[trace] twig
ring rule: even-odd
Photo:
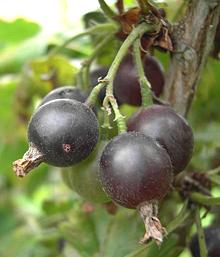
[[[193,201],[202,205],[208,206],[219,205],[220,203],[220,197],[212,197],[206,196],[202,194],[195,192],[190,194],[190,199]]]
[[[208,256],[207,251],[205,240],[204,232],[201,221],[200,214],[200,210],[198,206],[196,209],[196,218],[195,216],[196,221],[197,231],[199,243],[200,252],[200,256],[202,257],[206,257]]]
[[[111,19],[116,16],[116,13],[108,6],[104,0],[98,0],[98,1],[100,5],[100,7],[107,17]]]
[[[82,71],[81,71],[83,75],[83,83],[86,89],[87,88],[89,87],[89,77],[90,69],[91,65],[94,60],[100,53],[106,45],[107,44],[113,39],[114,35],[115,34],[111,34],[104,37],[104,38],[95,48],[93,52],[88,59],[83,62],[82,67]]]
[[[111,23],[113,22],[109,23],[98,24],[81,33],[78,34],[68,39],[62,44],[54,48],[50,51],[49,56],[51,56],[55,55],[70,44],[70,43],[79,38],[85,36],[92,34],[97,34],[102,33],[102,35],[104,30],[105,34],[107,32],[109,33],[116,32],[117,28],[117,27],[116,23]]]
[[[219,19],[220,11],[220,2],[215,0],[203,1],[205,0],[189,0],[185,13],[181,21],[175,26],[173,28],[172,36],[175,49],[171,59],[169,70],[167,76],[165,88],[165,100],[171,103],[172,106],[181,114],[186,116],[190,108],[196,89],[199,80],[213,44],[215,33]]]
[[[123,115],[119,112],[118,106],[113,94],[113,82],[118,69],[120,64],[122,60],[126,54],[129,48],[134,42],[137,38],[139,38],[144,34],[142,33],[149,32],[157,31],[161,28],[159,27],[161,26],[159,22],[155,24],[149,24],[145,22],[144,22],[140,24],[135,28],[133,30],[126,39],[121,46],[114,60],[113,61],[111,66],[106,77],[98,84],[98,86],[93,89],[90,95],[86,101],[87,105],[92,106],[96,103],[97,95],[103,87],[107,84],[108,84],[106,90],[106,96],[103,102],[103,106],[107,111],[110,115],[109,110],[109,104],[110,104],[114,112],[116,122],[117,122],[119,132],[124,132],[126,129],[126,127]]]

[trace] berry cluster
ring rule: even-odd
[[[63,179],[69,187],[88,200],[101,203],[108,202],[110,199],[116,203],[127,208],[134,208],[138,210],[144,221],[147,231],[141,242],[145,243],[150,239],[155,239],[158,243],[162,242],[165,231],[157,217],[158,212],[157,203],[171,190],[173,176],[185,169],[192,156],[193,148],[193,133],[186,120],[169,107],[160,105],[154,105],[147,107],[142,107],[127,120],[128,132],[124,132],[114,137],[108,142],[99,144],[98,155],[94,149],[98,143],[99,133],[99,127],[97,118],[92,109],[85,103],[86,95],[78,88],[68,86],[52,90],[42,101],[29,122],[28,131],[29,149],[21,159],[14,162],[13,168],[17,176],[24,177],[29,171],[43,162],[59,167],[75,166],[63,171]],[[125,103],[138,106],[141,104],[141,92],[137,73],[133,63],[132,56],[128,55],[123,60],[114,79],[114,94],[121,104]],[[146,56],[143,61],[145,74],[151,83],[153,91],[157,97],[161,94],[164,84],[164,76],[158,61],[152,57]],[[91,77],[91,84],[95,84],[94,79],[104,75],[96,71]],[[106,73],[106,68],[99,71]]]

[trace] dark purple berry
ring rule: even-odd
[[[170,107],[158,105],[154,105],[147,108],[142,108],[135,113],[128,119],[127,124],[129,131],[138,131],[142,133],[146,136],[152,137],[158,141],[167,151],[169,155],[175,172],[179,172],[185,169],[191,158],[192,157],[194,142],[192,129],[184,118],[178,114],[172,109]]]
[[[28,128],[28,138],[30,146],[28,151],[21,160],[14,161],[14,170],[18,176],[25,176],[29,171],[43,162],[60,167],[70,166],[79,162],[87,157],[93,150],[97,143],[98,139],[99,131],[97,119],[94,113],[86,105],[74,100],[64,99],[59,99],[57,100],[53,100],[43,105],[35,111],[31,119]]]
[[[52,100],[59,99],[69,99],[76,100],[80,102],[85,102],[87,97],[87,95],[83,92],[79,88],[71,86],[66,86],[62,87],[59,87],[53,90],[45,96],[42,100],[40,104],[40,106]]]
[[[123,206],[129,208],[135,208],[140,204],[146,201],[157,200],[163,198],[170,189],[170,185],[172,180],[172,168],[170,159],[165,149],[162,148],[157,141],[138,132],[131,132],[129,133],[124,133],[117,136],[110,141],[104,149],[100,162],[100,178],[105,191],[114,201]]]
[[[138,75],[133,58],[131,54],[128,54],[123,60],[120,65],[114,81],[114,93],[118,100],[122,103],[126,103],[131,105],[140,106],[141,104],[141,92]],[[158,61],[152,56],[146,55],[143,61],[143,65],[146,76],[151,84],[152,90],[157,97],[162,93],[164,86],[165,81],[164,77],[164,73],[162,67]]]

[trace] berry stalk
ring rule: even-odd
[[[83,78],[83,85],[87,90],[89,87],[89,78],[90,68],[92,63],[99,53],[103,51],[103,49],[106,45],[107,44],[114,38],[114,34],[110,34],[105,37],[104,38],[95,48],[93,52],[88,59],[83,62],[82,67],[80,72],[82,72]]]
[[[104,0],[98,0],[100,7],[105,14],[108,18],[113,19],[116,15],[116,13],[108,6]]]
[[[196,220],[196,224],[198,236],[200,252],[200,256],[203,257],[207,257],[208,255],[207,249],[206,246],[204,231],[202,225],[200,216],[200,212],[199,207],[197,207],[196,212],[195,218]]]
[[[160,23],[158,22],[153,23],[155,24],[144,22],[143,22],[133,29],[133,30],[128,36],[121,46],[115,58],[112,63],[111,67],[109,69],[107,76],[103,79],[100,82],[96,87],[94,87],[91,93],[86,102],[91,108],[96,102],[97,97],[101,89],[107,84],[108,84],[106,90],[106,96],[103,102],[103,106],[106,108],[109,108],[109,104],[110,104],[113,110],[115,115],[115,119],[117,122],[119,132],[123,132],[126,130],[126,126],[123,115],[119,111],[117,103],[113,94],[113,82],[118,69],[120,64],[122,60],[125,56],[129,49],[137,38],[140,38],[144,33],[148,32],[152,32],[156,31],[160,29]],[[108,109],[107,113],[109,113]]]
[[[215,205],[219,205],[220,203],[220,197],[214,197],[206,196],[200,193],[194,192],[190,194],[190,199],[193,201],[202,205],[209,206]]]
[[[146,107],[153,104],[151,89],[151,87],[150,83],[146,77],[145,74],[141,57],[140,46],[140,42],[139,38],[137,39],[136,39],[133,45],[134,58],[136,65],[137,72],[139,77],[139,81],[141,89],[142,103],[143,106]]]

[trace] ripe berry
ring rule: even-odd
[[[78,88],[71,86],[63,86],[65,87],[60,87],[53,90],[44,97],[41,102],[40,106],[52,100],[59,99],[71,99],[76,100],[80,102],[85,102],[85,101],[87,97],[85,93],[83,92]]]
[[[147,108],[142,108],[135,113],[128,119],[127,124],[129,131],[138,131],[142,133],[146,136],[152,137],[158,141],[167,151],[169,155],[175,172],[179,172],[185,169],[192,156],[194,143],[192,130],[185,119],[169,107],[165,106],[158,105],[154,105]]]
[[[172,167],[170,159],[165,149],[161,147],[157,141],[138,132],[131,132],[118,135],[110,141],[104,149],[100,161],[100,179],[104,190],[111,199],[122,206],[129,208],[138,208],[142,216],[145,221],[145,225],[149,226],[159,226],[159,220],[155,216],[154,210],[149,205],[165,196],[170,189],[172,178]],[[143,242],[147,241],[151,236],[161,243],[162,240],[162,230],[155,234],[151,235],[152,230],[149,230],[145,236]],[[154,217],[157,221],[157,225],[154,222]]]
[[[208,255],[210,257],[219,257],[220,255],[220,228],[218,227],[209,227],[204,230],[205,235],[205,239]],[[190,249],[193,257],[200,257],[200,252],[199,247],[198,236],[196,233],[192,238],[191,242],[190,243]]]
[[[70,166],[79,162],[87,157],[93,150],[98,140],[99,131],[98,124],[95,114],[86,105],[74,100],[64,99],[57,99],[59,100],[54,100],[47,103],[38,108],[31,118],[28,128],[28,138],[30,145],[28,152],[24,155],[23,159],[14,162],[13,167],[18,176],[25,176],[30,170],[39,165],[42,161],[55,166],[61,167]]]
[[[86,200],[96,203],[105,203],[110,201],[106,194],[103,190],[99,180],[98,173],[99,168],[98,165],[98,161],[96,158],[92,161],[90,157],[78,164],[68,168],[62,170],[62,176],[63,180],[68,187],[72,190],[77,193]]]
[[[140,84],[139,84],[137,71],[131,54],[126,56],[123,60],[120,65],[114,81],[114,89],[115,95],[120,102],[129,104],[137,106],[141,105],[141,93]],[[158,61],[152,56],[146,55],[143,61],[143,63],[145,74],[151,84],[152,90],[157,97],[160,96],[163,90],[165,81],[164,75],[162,67]]]

